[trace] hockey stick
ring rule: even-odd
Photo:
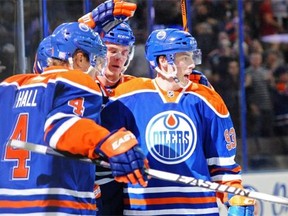
[[[146,169],[146,173],[152,177],[155,178],[168,181],[180,183],[182,184],[195,186],[224,193],[231,193],[231,194],[243,196],[251,198],[279,204],[288,205],[288,198],[279,196],[269,195],[271,194],[262,193],[246,189],[237,188],[235,187],[204,180],[172,173],[153,169],[149,168],[150,169]],[[72,157],[72,154],[61,153],[49,147],[41,145],[18,140],[9,140],[8,145],[14,148],[26,149],[32,152],[49,155],[70,158],[80,160],[84,162],[92,163],[106,168],[110,167],[109,163],[99,160],[93,160],[86,158],[80,157]]]
[[[186,0],[181,0],[181,10],[182,18],[183,30],[187,32],[189,31],[188,27],[187,14],[187,7]]]

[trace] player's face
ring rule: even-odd
[[[106,43],[107,49],[107,68],[105,72],[105,75],[112,80],[117,79],[118,79],[122,72],[124,72],[124,68],[125,63],[127,60],[129,55],[130,47],[128,46],[124,46],[108,43]]]
[[[182,52],[180,53],[176,53],[174,62],[177,68],[177,75],[178,79],[182,80],[183,82],[184,80],[188,81],[188,78],[190,74],[195,67],[195,64],[193,60],[193,53],[191,52]]]

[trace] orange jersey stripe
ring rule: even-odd
[[[90,76],[86,74],[79,70],[69,70],[65,68],[58,66],[52,66],[48,68],[46,68],[45,72],[40,75],[38,74],[21,74],[13,76],[10,77],[5,80],[5,82],[10,83],[15,82],[22,86],[27,85],[31,85],[41,83],[47,84],[49,82],[54,79],[65,79],[69,81],[69,82],[73,82],[77,84],[77,85],[81,85],[88,89],[94,90],[95,91],[100,92],[100,88],[99,87],[93,80]]]
[[[239,173],[241,171],[241,167],[239,166],[235,168],[231,170],[232,169],[224,168],[226,169],[222,168],[219,168],[211,169],[210,173],[212,173],[212,174],[219,171],[229,171],[229,172],[233,171],[235,173]]]
[[[0,201],[0,208],[6,208],[4,207],[15,208],[23,208],[42,207],[57,207],[66,208],[79,209],[83,209],[96,210],[96,208],[97,208],[95,204],[87,203],[82,203],[70,201],[49,200],[48,200],[37,200],[33,201]]]
[[[222,115],[226,115],[228,114],[228,110],[226,106],[223,101],[223,100],[217,92],[200,84],[195,83],[193,82],[185,91],[185,92],[189,92],[194,93],[194,94],[204,98],[208,103],[212,107],[220,114]],[[143,78],[134,78],[118,86],[115,90],[115,96],[116,98],[125,94],[132,93],[130,92],[137,91],[143,91],[147,90],[149,91],[153,90],[157,90],[153,82],[153,79]],[[180,89],[176,91],[175,90],[176,94],[178,94],[183,91]],[[163,96],[167,95],[167,94],[160,91]],[[167,100],[170,101],[171,99]]]
[[[120,85],[115,89],[115,97],[117,97],[123,94],[124,94],[139,90],[143,90],[144,91],[146,89],[151,90],[151,89],[155,90],[155,88],[154,84],[153,84],[151,79],[145,78],[135,78],[128,80]],[[143,88],[144,85],[147,88]]]
[[[219,113],[223,115],[227,115],[228,114],[228,110],[223,100],[219,94],[215,91],[200,84],[193,83],[193,84],[188,87],[187,90],[188,91],[192,91],[201,96],[205,98],[212,107]],[[197,86],[198,88],[194,87]]]
[[[127,206],[128,204],[133,205],[148,205],[173,204],[179,203],[184,204],[197,204],[208,203],[212,203],[216,202],[216,197],[195,198],[179,197],[175,197],[173,198],[159,198],[141,199],[142,200],[136,199],[124,199],[124,202]]]

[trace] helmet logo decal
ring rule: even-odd
[[[127,25],[123,23],[120,23],[120,26],[123,28],[128,29]]]
[[[194,124],[189,117],[182,113],[177,111],[167,111],[158,114],[151,119],[147,125],[145,137],[147,148],[152,157],[158,161],[165,164],[178,164],[188,159],[193,153],[195,149],[196,145],[197,137],[196,128]]]
[[[166,38],[166,32],[163,30],[162,30],[158,32],[156,36],[157,39],[162,40]]]
[[[87,32],[89,31],[89,27],[87,25],[83,23],[79,23],[79,27],[82,31]]]

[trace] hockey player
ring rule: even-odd
[[[43,155],[34,153],[24,150],[14,149],[7,145],[8,139],[15,139],[50,146],[55,149],[76,155],[88,157],[94,159],[100,156],[108,159],[111,165],[113,175],[118,182],[140,183],[143,187],[147,185],[144,173],[144,154],[138,149],[137,141],[132,133],[123,128],[110,132],[95,122],[101,108],[102,101],[100,89],[91,77],[79,70],[71,69],[72,55],[80,49],[87,54],[91,67],[100,69],[105,61],[107,49],[97,33],[84,24],[74,22],[66,25],[64,30],[57,33],[51,37],[52,51],[50,64],[42,74],[21,74],[10,77],[0,84],[0,101],[1,109],[0,122],[1,126],[0,141],[0,154],[1,158],[0,165],[1,174],[0,183],[0,214],[7,215],[21,214],[48,215],[96,215],[95,197],[93,191],[95,176],[95,166],[81,161]]]
[[[119,24],[112,29],[104,35],[102,39],[107,47],[107,66],[105,70],[100,76],[97,76],[97,81],[101,86],[104,91],[104,96],[108,97],[113,95],[114,88],[115,88],[120,84],[134,78],[133,76],[127,75],[124,74],[129,65],[129,64],[133,57],[134,53],[134,48],[135,38],[132,30],[127,22],[124,22]]]
[[[126,75],[125,72],[128,67],[130,62],[133,58],[134,51],[135,37],[131,28],[127,22],[124,22],[117,25],[110,30],[103,34],[102,39],[107,47],[107,67],[103,74],[97,77],[96,81],[101,86],[104,98],[104,106],[109,101],[109,97],[114,96],[114,89],[120,84],[135,78],[134,76]],[[123,215],[123,184],[114,181],[108,169],[102,168],[98,168],[97,170],[95,183],[100,185],[101,198],[96,200],[101,213],[104,215]],[[84,22],[93,27],[95,31],[99,31],[100,28],[97,27],[97,20],[99,11],[108,11],[107,9],[103,9],[108,6],[102,3],[90,13],[85,15],[78,20],[80,22]],[[190,79],[194,82],[200,83],[207,86],[212,87],[205,76],[199,71],[194,70],[190,75]],[[99,195],[99,190],[96,186],[95,194]],[[197,64],[201,64],[200,60]],[[202,52],[199,49],[198,52]]]
[[[135,37],[131,28],[127,22],[123,22],[118,24],[105,33],[102,34],[102,39],[107,47],[107,66],[101,75],[96,77],[96,81],[101,88],[103,95],[103,108],[109,100],[109,97],[114,95],[114,89],[120,84],[136,77],[127,75],[124,73],[128,67],[130,62],[133,58],[134,50]],[[122,215],[123,209],[123,184],[114,181],[113,177],[110,170],[99,167],[96,172],[95,189],[95,193],[97,197],[97,204],[100,214],[105,215]],[[84,22],[94,28],[95,31],[99,31],[100,28],[97,27],[97,19],[99,16],[95,15],[101,11],[110,11],[102,8],[104,8],[108,6],[102,3],[90,13],[85,15],[78,20],[80,22]]]
[[[236,152],[236,134],[228,111],[222,99],[214,90],[190,81],[188,77],[201,56],[195,46],[196,41],[189,33],[175,29],[166,29],[162,30],[156,30],[151,33],[146,43],[146,57],[150,64],[156,71],[158,76],[154,79],[135,78],[118,86],[115,90],[115,96],[101,112],[101,124],[111,130],[125,127],[132,131],[135,135],[149,161],[149,166],[156,169],[211,181],[241,187],[241,168],[234,160]],[[142,188],[136,185],[127,184],[124,189],[124,215],[201,215],[218,216],[219,212],[216,200],[217,195],[228,206],[229,216],[253,216],[255,201],[247,198],[225,194],[219,194],[209,190],[204,190],[200,188],[182,185],[152,178],[146,188]]]

